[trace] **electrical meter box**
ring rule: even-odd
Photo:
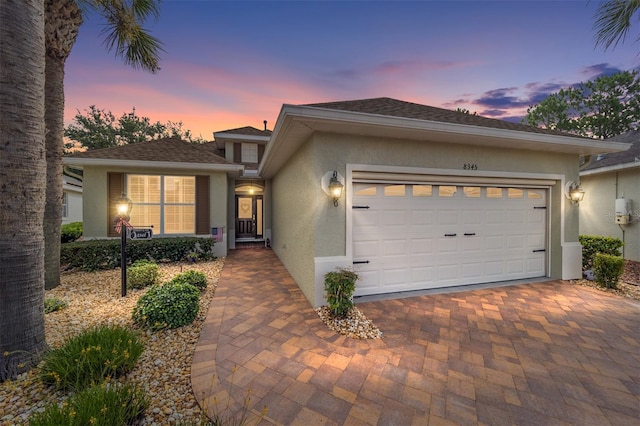
[[[629,223],[630,210],[630,206],[629,199],[620,198],[615,200],[615,223],[623,225]]]

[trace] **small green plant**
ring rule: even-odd
[[[45,407],[44,411],[32,414],[29,419],[29,426],[57,426],[61,425],[78,426],[94,425],[99,426],[125,425],[132,424],[142,415],[149,404],[146,392],[142,389],[130,384],[106,384],[96,385],[71,396],[69,400],[60,405],[53,403]]]
[[[615,256],[620,256],[621,254],[620,249],[624,244],[621,239],[617,238],[600,236],[579,235],[579,241],[582,246],[582,267],[585,271],[594,267],[594,258],[597,253],[602,253]]]
[[[68,303],[65,301],[56,297],[48,297],[44,299],[44,310],[45,314],[61,310],[67,307]]]
[[[128,268],[127,277],[127,287],[133,289],[141,289],[157,283],[160,278],[160,270],[157,264],[152,261],[146,260],[137,260]]]
[[[342,268],[338,268],[337,270],[326,273],[324,277],[324,288],[331,313],[337,317],[345,317],[353,306],[353,295],[355,291],[356,283],[359,278],[354,271]]]
[[[624,260],[621,256],[616,256],[600,253],[596,253],[594,260],[594,277],[596,282],[602,287],[616,289],[618,281],[624,270]]]
[[[194,263],[199,259],[200,255],[199,253],[195,251],[190,251],[192,252],[187,253],[186,257],[187,259],[187,261]]]
[[[66,224],[61,226],[61,243],[67,243],[75,241],[82,236],[83,230],[83,222],[71,222],[73,223]]]
[[[207,278],[205,274],[199,271],[192,270],[188,270],[175,276],[170,282],[174,282],[190,284],[202,291],[207,288]]]
[[[44,360],[40,373],[41,380],[46,384],[53,385],[58,389],[69,390],[81,390],[93,385],[102,383],[106,378],[115,378],[133,369],[144,348],[134,333],[121,326],[97,326],[69,339],[62,347],[52,350],[45,355]]]
[[[139,298],[132,315],[134,323],[153,330],[158,330],[167,328],[174,329],[192,323],[195,319],[198,313],[200,292],[194,285],[177,282],[169,282],[162,285],[155,285],[150,288],[145,295]]]

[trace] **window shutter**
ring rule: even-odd
[[[241,154],[241,143],[234,143],[234,154],[233,161],[237,163],[239,163],[242,161]]]
[[[107,218],[107,236],[111,237],[115,237],[119,235],[114,228],[117,213],[115,204],[117,199],[122,196],[124,189],[124,173],[108,173],[107,176],[108,189]]]
[[[196,176],[196,230],[196,234],[210,234],[210,224],[209,220],[210,214],[209,186],[210,178],[209,176],[204,175],[202,176]]]
[[[260,163],[263,157],[265,151],[266,145],[258,145],[258,163]]]

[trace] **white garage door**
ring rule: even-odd
[[[546,276],[546,189],[452,185],[354,183],[353,202],[353,252],[354,268],[361,276],[355,295],[366,295]]]

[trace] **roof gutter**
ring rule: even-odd
[[[633,162],[603,167],[582,171],[578,174],[581,176],[587,176],[601,174],[611,172],[636,168],[640,167],[640,162],[635,161],[637,162]]]
[[[213,135],[215,139],[243,140],[246,141],[255,141],[268,142],[270,138],[269,136],[246,135],[238,134],[227,134],[224,132],[214,132]]]
[[[86,158],[63,157],[63,165],[70,165],[82,167],[91,166],[112,166],[119,167],[164,169],[185,170],[200,170],[215,171],[241,174],[244,170],[244,165],[228,164],[193,163],[161,161],[125,160]]]

